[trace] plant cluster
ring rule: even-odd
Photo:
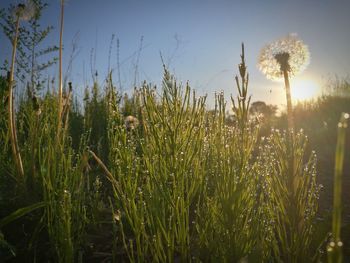
[[[20,20],[29,14],[23,5],[15,6],[15,27],[11,34],[13,54],[9,77],[0,77],[0,260],[13,262],[25,260],[63,262],[108,261],[119,262],[307,262],[320,260],[325,245],[315,237],[319,192],[320,188],[316,181],[316,154],[307,155],[307,138],[303,132],[296,132],[290,122],[287,131],[272,130],[266,138],[260,138],[261,123],[258,118],[251,118],[251,107],[248,93],[249,81],[243,44],[236,82],[238,97],[231,97],[233,116],[228,115],[224,93],[216,94],[214,111],[207,108],[206,97],[198,97],[189,84],[178,83],[165,66],[162,87],[158,89],[145,82],[131,97],[119,95],[110,75],[103,94],[95,81],[91,93],[87,88],[82,111],[72,98],[73,86],[70,82],[68,92],[62,89],[62,41],[64,4],[61,0],[60,59],[59,94],[47,92],[41,96],[30,95],[18,103],[17,112],[13,103],[14,73],[17,43],[21,43]],[[340,204],[338,183],[334,233],[334,244],[340,246]],[[288,76],[289,68],[283,68],[279,53],[272,56],[278,63],[277,73],[283,73],[289,90]],[[41,36],[32,40],[34,48],[48,32],[44,31]],[[337,179],[341,173],[339,160],[337,161]],[[342,253],[336,248],[335,260]],[[33,63],[32,72],[38,72]]]

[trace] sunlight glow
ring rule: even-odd
[[[295,81],[291,82],[291,91],[292,99],[295,101],[302,101],[309,100],[315,98],[321,94],[321,89],[319,85],[316,81],[309,79],[295,79]]]

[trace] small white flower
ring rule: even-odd
[[[291,34],[286,37],[277,40],[267,45],[261,50],[258,61],[258,67],[261,72],[269,79],[274,80],[283,80],[283,70],[287,70],[292,76],[297,74],[303,71],[308,65],[310,61],[310,54],[308,48],[301,40],[297,38],[296,34]]]

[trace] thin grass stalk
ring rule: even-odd
[[[86,138],[82,138],[78,153],[74,152],[70,144],[67,134],[62,131],[62,141],[67,141],[67,143],[58,144],[56,140],[57,132],[57,98],[52,96],[47,96],[42,103],[42,113],[40,116],[40,124],[37,129],[36,133],[38,137],[36,145],[45,145],[45,147],[38,147],[36,155],[37,161],[37,168],[38,178],[42,181],[43,199],[47,204],[45,211],[45,218],[48,235],[49,240],[57,262],[75,262],[79,254],[79,249],[81,248],[87,220],[86,215],[86,209],[84,205],[87,191],[84,176],[84,161],[86,142]]]
[[[203,203],[198,206],[199,211],[196,226],[198,237],[198,257],[205,262],[237,262],[252,254],[257,243],[259,219],[256,207],[255,194],[257,190],[255,167],[251,161],[253,151],[256,146],[258,131],[258,126],[254,125],[248,118],[250,98],[247,94],[249,79],[245,62],[244,47],[242,43],[241,63],[239,65],[239,76],[235,77],[238,93],[237,99],[231,97],[235,119],[234,126],[227,125],[226,106],[223,93],[216,95],[215,111],[208,116],[203,148],[205,156],[204,163],[205,182],[206,186],[203,195]]]
[[[60,32],[59,51],[59,82],[58,101],[58,121],[57,134],[57,138],[59,138],[60,134],[61,127],[62,123],[61,124],[62,118],[62,92],[63,88],[62,79],[62,55],[63,37],[64,17],[64,0],[61,0],[61,6],[60,25]]]
[[[14,71],[14,69],[16,56],[16,52],[18,40],[19,29],[20,19],[20,15],[17,15],[16,20],[16,26],[15,33],[13,41],[12,58],[10,73],[9,82],[9,102],[8,106],[9,118],[9,126],[11,137],[11,143],[13,156],[15,161],[17,170],[21,178],[25,177],[24,176],[24,172],[21,155],[19,150],[15,121],[14,100],[13,93]]]
[[[314,222],[317,211],[317,202],[319,195],[319,187],[316,183],[316,155],[312,153],[308,162],[304,165],[304,158],[307,141],[305,136],[301,133],[295,134],[295,154],[294,158],[295,162],[295,172],[294,181],[291,181],[288,170],[288,155],[286,143],[288,138],[286,133],[282,134],[278,131],[274,131],[271,136],[267,139],[267,144],[264,146],[262,154],[262,165],[260,169],[260,174],[267,179],[264,183],[263,193],[269,205],[272,227],[274,236],[270,246],[275,258],[285,262],[309,262],[314,255],[312,250],[311,241],[314,230]],[[293,190],[289,189],[292,187],[296,189]],[[293,186],[289,184],[294,183]]]
[[[63,145],[67,136],[66,137],[68,131],[69,125],[69,120],[71,103],[72,89],[71,82],[69,82],[69,91],[67,96],[66,97],[66,103],[64,109],[63,107],[62,116],[62,120],[64,120],[63,135]]]
[[[342,250],[343,244],[341,240],[341,204],[342,184],[343,164],[344,160],[345,146],[346,130],[349,117],[349,113],[343,113],[340,120],[338,124],[338,136],[336,149],[335,162],[334,186],[333,209],[332,234],[332,239],[327,248],[328,260],[331,263],[341,263],[343,260]]]

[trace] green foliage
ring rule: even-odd
[[[199,222],[197,229],[199,236],[199,241],[201,260],[211,262],[215,261],[222,262],[238,261],[251,253],[259,241],[259,212],[256,194],[259,188],[258,179],[256,172],[256,165],[252,162],[252,154],[256,145],[258,126],[254,127],[253,123],[242,122],[243,126],[232,127],[225,125],[225,105],[223,95],[217,97],[218,103],[218,107],[215,115],[208,120],[208,126],[204,143],[204,166],[206,186],[203,203],[198,208],[198,218]]]
[[[261,127],[259,134],[260,136],[258,137],[262,137],[267,136],[271,133],[271,129],[275,126],[277,118],[276,114],[278,106],[274,105],[269,105],[262,101],[256,101],[250,104],[249,113],[251,118],[255,118],[259,120]]]
[[[101,157],[103,161],[106,161],[108,156],[107,133],[107,121],[108,107],[106,97],[101,94],[97,82],[95,82],[92,88],[92,95],[91,99],[89,95],[84,98],[84,131],[89,133],[89,145],[93,151],[94,151]],[[87,89],[87,95],[89,92]]]
[[[6,78],[2,76],[0,76],[0,116],[2,116],[0,119],[0,135],[2,139],[0,142],[0,144],[2,151],[0,151],[1,153],[5,150],[7,142],[7,111],[6,111],[8,103],[8,83]]]
[[[287,147],[287,134],[274,131],[267,141],[262,150],[260,173],[263,179],[263,193],[268,206],[268,218],[271,224],[269,227],[272,231],[272,238],[270,246],[272,250],[272,254],[278,261],[285,262],[309,262],[312,258],[317,256],[311,248],[311,244],[314,231],[314,226],[319,194],[319,187],[316,182],[316,155],[312,153],[307,163],[304,163],[305,156],[305,149],[307,141],[305,136],[301,133],[296,134],[293,139],[294,143],[293,148],[294,149],[293,168],[294,173],[291,177]]]
[[[103,254],[107,260],[133,262],[308,262],[317,260],[319,243],[315,244],[315,220],[318,207],[319,187],[316,181],[316,157],[313,152],[308,159],[307,139],[303,132],[293,134],[289,142],[285,133],[274,130],[266,139],[260,138],[262,121],[249,116],[259,111],[257,104],[250,105],[248,94],[248,78],[243,48],[236,81],[238,96],[232,99],[234,116],[228,116],[224,94],[216,94],[214,111],[206,109],[206,97],[198,97],[188,84],[182,85],[165,68],[161,91],[146,83],[131,96],[126,96],[121,100],[110,78],[104,93],[95,82],[91,91],[87,88],[82,111],[75,100],[72,107],[69,95],[65,100],[62,131],[57,131],[58,96],[47,93],[42,97],[28,96],[19,102],[17,117],[18,136],[25,173],[23,183],[13,179],[14,165],[8,146],[7,114],[0,114],[0,170],[1,251],[6,251],[6,259],[23,260],[31,259],[54,262],[74,262]],[[328,117],[330,125],[334,115],[325,108],[341,101],[328,98],[312,105],[309,111],[321,118]],[[0,77],[0,113],[6,108],[7,81]],[[296,106],[296,124],[300,125],[305,109]],[[274,108],[265,105],[263,112],[266,116],[274,116]],[[307,119],[310,129],[316,129],[320,122]],[[104,239],[105,247],[99,246],[96,236]],[[23,234],[20,225],[26,230],[27,237],[19,243]],[[106,176],[100,180],[103,172]]]
[[[137,129],[127,129],[123,122],[123,117],[118,111],[113,110],[109,131],[110,145],[110,160],[113,177],[112,182],[117,205],[119,207],[122,218],[119,222],[122,230],[123,242],[130,260],[140,262],[148,261],[161,262],[167,261],[172,262],[177,258],[188,262],[191,258],[191,242],[189,233],[193,231],[190,219],[191,208],[195,207],[203,176],[201,162],[201,151],[203,138],[204,118],[204,98],[196,98],[194,93],[191,97],[191,90],[188,85],[184,89],[178,86],[169,72],[165,71],[163,83],[163,92],[159,102],[156,97],[154,90],[145,84],[138,96],[141,104],[144,136],[140,138],[141,130]],[[130,230],[134,238],[130,238]]]
[[[27,72],[30,77],[30,91],[34,93],[41,90],[46,80],[41,77],[41,72],[51,66],[57,62],[57,57],[52,57],[52,55],[58,51],[58,47],[56,46],[41,47],[43,42],[51,32],[54,28],[52,26],[48,26],[44,28],[40,25],[39,21],[43,13],[48,6],[48,4],[40,0],[34,0],[36,8],[36,12],[32,19],[29,22],[29,28],[26,33],[26,36],[23,43],[27,50],[26,55],[23,59],[28,61],[29,65],[29,73],[27,69]],[[43,61],[42,57],[48,57],[50,58]]]
[[[45,202],[41,202],[39,203],[33,204],[27,207],[22,208],[17,210],[11,214],[0,220],[0,228],[1,228],[11,222],[18,219],[34,210],[41,208],[45,206]]]
[[[350,112],[350,99],[346,96],[338,96],[332,93],[332,94],[322,96],[312,101],[297,104],[294,108],[294,113],[296,130],[303,129],[304,133],[308,136],[308,143],[306,151],[309,153],[313,150],[317,153],[317,157],[318,161],[317,165],[318,175],[318,182],[324,186],[324,190],[320,200],[320,209],[324,214],[331,207],[333,194],[333,178],[335,163],[335,147],[337,140],[337,133],[338,119],[342,112]],[[275,119],[275,128],[284,130],[286,121],[285,116],[282,115],[280,118]],[[346,152],[344,162],[344,172],[347,173],[350,162],[350,153]],[[344,192],[343,205],[348,208],[350,204],[349,200],[350,196]],[[346,148],[350,148],[350,140],[345,140]],[[346,132],[346,136],[350,137],[350,131],[349,128]],[[336,89],[344,89],[339,86]],[[348,184],[346,178],[344,184]],[[340,84],[335,83],[335,87]]]
[[[38,145],[45,145],[45,147],[41,147],[37,149],[38,162],[41,167],[37,167],[38,173],[42,179],[43,199],[47,204],[45,215],[49,237],[54,250],[58,257],[58,262],[74,262],[74,247],[79,244],[81,237],[81,230],[86,221],[84,217],[85,212],[82,204],[84,196],[84,184],[82,180],[83,173],[81,172],[80,155],[76,156],[70,146],[56,140],[56,112],[57,108],[49,105],[57,105],[53,103],[49,97],[42,106],[44,113],[41,120],[42,125],[37,133],[40,133]]]
[[[84,116],[80,109],[78,100],[76,99],[72,102],[72,106],[69,112],[69,124],[68,131],[71,138],[73,150],[77,151],[79,150],[80,144],[81,139],[84,134]]]
[[[315,157],[305,164],[304,155],[306,140],[303,134],[295,135],[295,174],[293,178],[289,176],[285,135],[275,132],[265,141],[259,151],[259,123],[248,118],[249,106],[244,58],[241,59],[239,84],[240,94],[234,104],[234,118],[229,123],[223,94],[216,95],[216,109],[209,113],[205,107],[205,98],[197,98],[189,86],[182,87],[169,72],[165,70],[161,95],[157,97],[155,89],[146,84],[128,100],[132,107],[119,104],[118,94],[111,87],[102,95],[97,85],[93,87],[92,97],[86,96],[84,113],[80,113],[76,105],[69,112],[69,129],[62,133],[61,137],[57,142],[57,97],[48,94],[42,99],[34,98],[22,101],[17,115],[20,141],[25,169],[25,184],[19,188],[12,184],[13,189],[21,189],[16,193],[25,201],[17,204],[17,208],[34,206],[38,203],[45,203],[44,212],[28,213],[37,224],[32,230],[33,239],[28,241],[33,250],[42,246],[40,239],[46,235],[51,245],[47,258],[57,257],[58,262],[72,262],[82,255],[88,226],[99,224],[101,209],[108,206],[99,203],[105,198],[100,193],[101,186],[96,186],[99,171],[96,165],[88,161],[87,144],[102,157],[98,162],[109,181],[98,181],[98,185],[110,183],[112,192],[102,191],[113,196],[109,222],[113,224],[113,238],[107,240],[113,247],[112,258],[134,262],[218,261],[223,262],[246,260],[254,262],[260,259],[292,262],[311,259],[316,254],[311,243],[314,230],[313,226],[317,205],[318,189],[315,179]],[[127,125],[125,115],[134,114],[139,120],[132,125]],[[1,157],[8,163],[6,170],[10,168],[12,162],[3,151]],[[2,180],[5,182],[11,178],[8,173]],[[82,123],[85,130],[75,131]],[[5,238],[8,230],[5,225]]]
[[[61,262],[74,262],[79,250],[82,248],[85,237],[85,227],[88,221],[86,205],[88,201],[87,184],[84,178],[86,163],[84,156],[87,141],[82,138],[78,154],[73,150],[67,133],[63,133],[61,140],[57,140],[56,131],[57,106],[56,98],[48,94],[42,99],[35,98],[22,101],[17,115],[17,119],[21,149],[25,171],[24,181],[16,182],[13,177],[13,161],[6,147],[1,149],[1,159],[5,159],[1,166],[1,185],[6,190],[1,192],[1,204],[2,217],[6,211],[9,215],[1,220],[1,227],[6,237],[11,233],[10,237],[11,242],[21,238],[21,231],[12,231],[14,224],[22,224],[26,226],[26,230],[29,234],[27,238],[23,239],[22,244],[16,244],[20,249],[16,252],[19,260],[36,255],[38,249],[41,254],[38,258],[45,261],[55,257]],[[6,142],[7,134],[1,129],[1,142]],[[50,249],[50,253],[42,253],[45,247]],[[42,242],[43,238],[49,239],[50,243]],[[36,211],[36,209],[45,206],[42,210]]]
[[[256,164],[252,162],[253,152],[257,144],[257,137],[259,129],[259,124],[248,121],[249,98],[247,96],[248,85],[244,55],[244,50],[242,50],[242,61],[239,66],[240,80],[236,76],[236,82],[239,95],[236,102],[232,99],[235,116],[234,127],[226,125],[226,104],[222,93],[216,97],[216,108],[213,115],[208,117],[206,135],[203,148],[204,152],[205,190],[203,196],[203,203],[198,206],[198,222],[196,226],[198,234],[198,242],[201,260],[207,262],[236,262],[252,255],[260,244],[260,222],[262,214],[258,206],[258,194],[259,188]]]
[[[42,89],[44,84],[46,81],[42,76],[41,72],[57,62],[57,58],[52,56],[59,49],[55,46],[46,46],[42,47],[45,40],[54,28],[52,26],[42,27],[39,22],[43,13],[48,6],[49,5],[41,0],[32,0],[35,9],[34,14],[29,20],[27,24],[20,27],[19,32],[19,39],[17,47],[18,55],[16,61],[17,68],[16,69],[16,73],[17,79],[21,80],[24,83],[29,82],[29,86],[28,86],[30,94],[36,93]],[[15,31],[15,24],[13,20],[13,11],[16,7],[14,5],[10,5],[6,12],[5,9],[1,9],[0,16],[0,27],[12,44],[13,41],[13,35]],[[5,63],[2,70],[9,70]]]
[[[17,180],[14,161],[9,146],[8,116],[7,112],[8,80],[0,76],[0,260],[51,262],[82,262],[87,260],[133,262],[311,262],[319,260],[328,228],[324,231],[318,231],[316,220],[320,187],[316,179],[316,154],[309,149],[317,150],[322,161],[319,166],[333,162],[334,149],[323,145],[335,145],[337,119],[341,111],[349,112],[349,97],[344,95],[350,88],[346,81],[335,89],[338,93],[325,96],[311,103],[297,105],[294,109],[297,130],[302,127],[305,132],[279,131],[270,127],[286,128],[286,116],[275,117],[276,107],[260,102],[251,103],[248,94],[249,79],[242,45],[241,61],[238,67],[239,75],[235,78],[238,94],[237,98],[232,98],[234,116],[228,116],[225,98],[222,93],[216,95],[214,110],[206,109],[206,97],[198,97],[189,84],[179,84],[165,67],[161,90],[145,83],[131,95],[124,94],[122,98],[115,88],[110,74],[103,93],[95,80],[91,89],[86,87],[83,110],[76,99],[73,104],[69,93],[63,98],[62,130],[57,130],[59,108],[57,95],[48,93],[38,96],[44,81],[40,72],[55,63],[56,58],[44,59],[57,51],[57,46],[41,47],[53,27],[42,28],[39,21],[47,5],[40,0],[34,0],[37,11],[28,23],[20,28],[17,62],[17,79],[29,80],[28,93],[18,104],[16,115],[20,153],[23,158],[24,173],[23,180]],[[340,179],[343,151],[346,146],[344,126],[339,128],[339,141],[336,159],[335,216],[332,241],[327,248],[340,247]],[[0,26],[12,43],[14,29],[12,5],[7,11],[0,9]]]

